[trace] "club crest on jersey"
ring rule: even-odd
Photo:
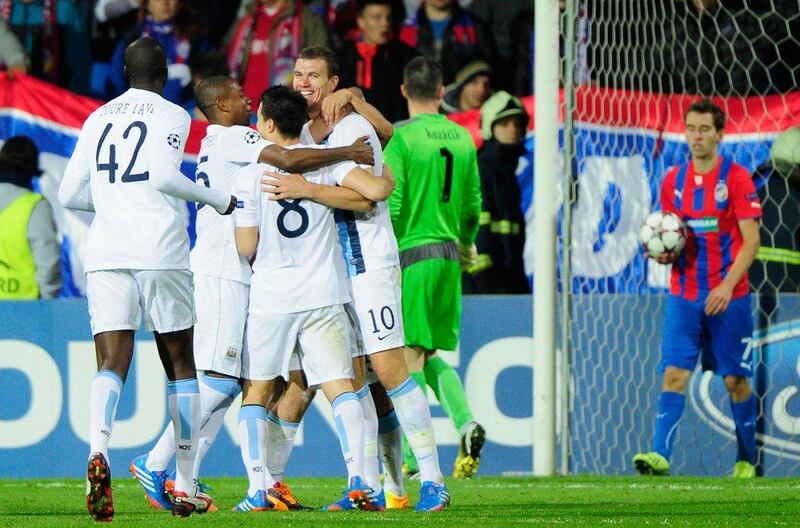
[[[251,144],[255,144],[260,138],[259,134],[257,132],[253,131],[248,131],[245,135],[245,139],[246,143]]]
[[[181,140],[179,135],[174,133],[168,135],[167,140],[168,145],[176,150],[180,148],[181,144]]]
[[[722,182],[718,182],[715,188],[714,194],[716,202],[721,204],[727,201],[728,197],[728,189],[726,184]]]

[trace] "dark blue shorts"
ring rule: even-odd
[[[659,365],[660,373],[668,366],[691,370],[695,368],[698,357],[702,358],[703,369],[712,371],[723,376],[731,375],[749,377],[753,376],[752,345],[753,323],[750,295],[732,300],[724,313],[714,316],[708,316],[703,312],[705,300],[689,301],[671,294],[667,300],[662,338],[662,359]]]

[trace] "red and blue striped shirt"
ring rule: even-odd
[[[685,247],[671,271],[670,290],[671,294],[690,300],[702,299],[724,279],[742,246],[743,238],[737,222],[747,219],[757,219],[761,217],[761,205],[749,172],[743,167],[720,155],[716,166],[704,175],[695,172],[693,162],[674,167],[666,174],[661,190],[662,211],[676,213],[687,224],[687,238]],[[749,293],[747,273],[734,288],[733,298],[743,297]]]

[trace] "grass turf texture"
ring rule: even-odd
[[[552,526],[745,526],[800,526],[800,479],[758,479],[742,482],[728,478],[638,477],[499,478],[479,477],[471,481],[448,481],[453,500],[449,510],[435,514],[419,514],[412,511],[391,511],[383,513],[348,512],[333,513],[313,512],[236,514],[229,511],[242,497],[246,489],[245,480],[229,478],[207,479],[213,489],[210,493],[221,511],[187,519],[173,519],[169,513],[149,508],[137,483],[126,475],[114,481],[115,523],[122,526],[141,527],[168,524],[214,526],[302,526],[313,527],[397,525],[442,526],[482,526],[486,528],[503,525]],[[94,525],[84,506],[84,482],[74,479],[0,480],[0,526],[29,527],[65,527]],[[290,480],[293,490],[303,503],[318,506],[338,498],[343,485],[343,479],[309,479]],[[413,507],[417,500],[418,482],[409,483]]]

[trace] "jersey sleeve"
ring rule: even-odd
[[[755,219],[761,218],[762,214],[761,204],[755,186],[749,173],[743,168],[739,166],[734,166],[731,171],[729,198],[736,220]]]
[[[184,151],[190,128],[191,118],[187,112],[179,108],[175,108],[168,111],[155,131],[156,135],[155,140],[152,144],[151,159],[154,165],[167,163],[173,167],[179,168],[182,161]]]
[[[260,206],[260,198],[261,194],[260,189],[256,189],[259,185],[259,179],[260,172],[253,171],[252,167],[245,167],[238,170],[236,174],[236,187],[237,205],[234,213],[235,219],[236,227],[256,227],[258,224],[258,209]]]
[[[92,161],[87,149],[87,131],[91,129],[86,123],[82,129],[73,153],[68,162],[59,187],[58,198],[62,206],[72,209],[94,211],[89,182],[91,173],[90,169]]]
[[[350,171],[358,166],[354,161],[344,161],[328,167],[329,169],[329,177],[331,181],[326,181],[320,182],[331,185],[335,182],[336,185],[342,186],[345,178],[350,172]]]
[[[334,127],[334,132],[329,136],[328,143],[329,147],[344,147],[349,146],[359,138],[365,136],[369,137],[370,141],[374,141],[377,136],[369,123],[362,117],[359,116],[348,119],[342,121]],[[358,165],[368,170],[374,167],[367,165]]]
[[[262,138],[259,133],[247,127],[241,126],[235,126],[224,135],[223,151],[228,161],[239,164],[247,164],[256,163],[262,150],[273,143]]]
[[[670,212],[680,215],[675,206],[674,194],[675,188],[675,180],[678,168],[679,167],[672,167],[667,173],[664,178],[660,191],[661,210],[664,212]]]
[[[164,118],[154,132],[155,136],[151,142],[150,175],[150,184],[157,190],[163,193],[182,200],[201,203],[210,205],[221,214],[227,211],[230,205],[230,196],[221,190],[197,185],[180,172],[180,167],[190,124],[189,115],[178,106],[166,112]]]
[[[477,152],[474,146],[470,143],[468,154],[470,158],[467,167],[467,172],[464,176],[464,183],[462,199],[460,239],[461,246],[468,246],[474,243],[476,238],[479,225],[479,220],[481,208],[481,200],[480,179],[477,161]],[[471,137],[465,138],[471,142]]]
[[[397,185],[387,201],[390,211],[391,218],[396,225],[401,212],[401,207],[403,203],[403,197],[405,190],[405,157],[407,148],[400,134],[396,131],[384,151],[384,163],[389,167],[393,174]]]

